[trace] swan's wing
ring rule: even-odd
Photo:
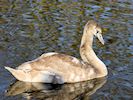
[[[60,61],[60,60],[65,63],[65,62],[75,64],[80,64],[84,62],[82,62],[78,59],[74,57],[64,54],[62,54],[54,52],[49,52],[51,53],[46,53],[41,55],[38,59],[38,60],[41,59],[46,59],[47,61],[51,60],[51,61],[55,60],[56,61]]]
[[[55,52],[51,52],[49,53],[45,53],[43,54],[39,57],[31,61],[26,62],[17,67],[16,69],[24,70],[25,72],[29,72],[34,69],[33,68],[31,65],[33,63],[34,63],[38,64],[40,61],[40,60],[42,61],[40,62],[44,62],[44,60],[41,60],[42,59],[47,58],[45,57],[49,57],[56,54],[59,54]]]
[[[91,64],[90,66],[89,64],[82,61],[74,57],[64,54],[56,53],[53,52],[51,53],[42,54],[41,56],[34,60],[26,62],[19,66],[17,69],[23,70],[27,72],[28,72],[34,69],[35,70],[43,70],[43,69],[56,67],[57,68],[62,68],[66,67],[66,68],[70,67],[71,68],[73,67],[86,69],[91,68]]]

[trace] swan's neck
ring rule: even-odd
[[[87,32],[87,30],[85,27],[84,31],[80,47],[80,54],[83,61],[88,63],[92,65],[94,68],[99,78],[100,77],[108,75],[107,74],[107,69],[105,65],[96,55],[92,48],[93,38],[93,34],[88,32],[92,32],[90,31]]]

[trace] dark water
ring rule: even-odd
[[[0,22],[1,26],[0,33],[0,96],[1,96],[0,100],[37,100],[41,99],[52,100],[133,100],[133,36],[133,0],[52,0],[2,0],[0,1],[1,9],[1,17]],[[102,46],[96,39],[94,43],[94,48],[96,53],[108,67],[109,73],[108,78],[106,79],[91,80],[91,81],[73,84],[64,85],[36,84],[31,84],[20,82],[19,81],[15,83],[15,79],[11,75],[11,74],[4,69],[4,66],[10,66],[14,68],[26,61],[31,60],[39,56],[43,53],[52,51],[59,52],[71,55],[80,58],[79,51],[79,47],[83,29],[83,27],[88,20],[95,19],[102,25],[103,29],[103,36],[105,40],[105,46]]]

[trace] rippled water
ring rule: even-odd
[[[133,0],[58,0],[54,1],[46,0],[1,0],[1,16],[0,23],[1,25],[0,34],[0,92],[1,100],[25,100],[29,99],[36,100],[42,99],[67,100],[125,100],[133,100],[133,36]],[[61,86],[45,85],[28,84],[21,82],[16,82],[12,75],[4,69],[4,66],[10,66],[14,68],[26,61],[31,60],[41,55],[42,53],[54,51],[56,52],[60,52],[74,56],[80,59],[79,51],[79,47],[82,34],[83,28],[86,22],[91,19],[97,20],[103,27],[103,36],[105,40],[105,46],[102,46],[96,39],[94,43],[94,48],[96,53],[108,67],[109,74],[107,79],[100,79],[71,85],[71,84]]]

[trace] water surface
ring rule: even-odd
[[[78,99],[86,100],[90,99],[91,100],[132,100],[133,96],[133,33],[133,0],[69,0],[58,0],[54,1],[46,0],[1,0],[1,16],[0,23],[1,25],[0,34],[0,92],[1,100],[26,100],[31,97],[31,99],[36,100],[43,99],[41,98],[49,99],[54,97],[57,100],[59,100],[58,96],[64,98],[69,96],[73,98],[68,98],[68,99],[80,100]],[[14,79],[9,72],[4,69],[4,66],[9,66],[14,68],[26,61],[34,59],[42,54],[46,52],[59,52],[71,55],[76,57],[80,59],[79,51],[79,47],[84,25],[90,19],[96,20],[100,23],[103,28],[103,36],[105,40],[105,46],[101,45],[97,39],[95,39],[93,48],[100,59],[107,65],[109,72],[108,78],[105,80],[96,80],[88,81],[85,85],[81,84],[70,86],[72,85],[58,86],[45,86],[44,90],[49,90],[44,92],[40,91],[35,92],[31,84],[25,87],[31,86],[26,91],[22,91],[18,90],[17,94],[12,96],[6,96],[8,90],[16,84]],[[19,84],[21,89],[21,84],[25,86],[26,85],[20,82]],[[69,91],[74,87],[73,92]],[[50,91],[48,87],[51,87]],[[73,93],[75,95],[69,95]],[[32,92],[34,94],[29,94]],[[78,89],[78,91],[74,89]]]

